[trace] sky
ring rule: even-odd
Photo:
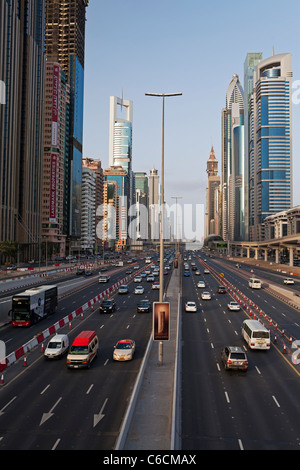
[[[209,0],[125,0],[90,0],[87,10],[85,71],[84,138],[83,151],[84,157],[101,158],[103,168],[108,168],[109,124],[109,96],[120,96],[133,101],[133,141],[132,162],[133,170],[149,173],[153,166],[161,172],[162,122],[162,98],[144,96],[146,92],[165,93],[182,92],[182,96],[165,98],[165,144],[164,148],[165,184],[165,199],[168,205],[174,204],[172,197],[181,197],[177,204],[205,204],[205,192],[207,185],[206,163],[213,145],[221,174],[221,114],[228,86],[234,73],[238,74],[244,87],[243,70],[247,52],[263,52],[263,59],[271,56],[273,46],[275,54],[288,52],[292,54],[292,66],[294,87],[300,79],[300,39],[299,30],[300,0],[288,0],[284,2],[276,0]],[[293,108],[293,206],[300,204],[300,185],[297,177],[300,173],[300,92]]]

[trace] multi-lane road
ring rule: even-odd
[[[273,296],[264,288],[258,291],[248,288],[249,268],[236,269],[234,263],[208,258],[206,264],[203,255],[191,259],[188,263],[195,262],[201,274],[190,271],[190,277],[183,277],[182,284],[181,352],[182,363],[180,391],[181,395],[181,450],[300,449],[300,366],[291,362],[289,336],[300,340],[300,312]],[[133,295],[135,282],[129,284],[129,295],[114,294],[118,309],[112,314],[100,314],[97,306],[59,331],[68,334],[71,342],[80,331],[88,329],[96,330],[100,343],[99,353],[89,370],[68,370],[65,358],[55,361],[45,361],[40,346],[30,353],[26,367],[21,360],[6,370],[4,382],[0,387],[0,449],[60,450],[83,449],[114,449],[151,332],[152,314],[137,314],[136,307],[139,299],[147,297],[151,302],[158,299],[158,290],[152,290],[152,284],[143,279],[144,295]],[[59,313],[28,329],[14,329],[9,325],[1,328],[0,337],[7,345],[8,351],[13,350],[35,335],[97,295],[108,286],[97,283],[97,278],[89,278],[59,300]],[[236,291],[250,299],[266,317],[271,331],[272,344],[269,351],[254,351],[249,349],[241,336],[241,323],[250,313],[246,306],[237,312],[228,311],[227,306]],[[244,347],[250,364],[247,373],[236,371],[225,371],[219,353],[226,344]],[[137,348],[133,361],[119,363],[112,360],[113,347],[120,338],[135,338]],[[255,269],[255,275],[283,286],[283,275]],[[217,288],[220,283],[219,273],[224,273],[223,279],[233,287],[233,291],[218,295]],[[196,286],[199,279],[206,281],[206,288],[212,295],[212,300],[201,300],[201,289]],[[126,268],[113,268],[109,286],[124,277]],[[197,303],[197,313],[184,312],[184,305],[188,299]],[[288,344],[289,354],[283,352],[283,343]],[[210,274],[204,274],[204,266],[209,266]],[[297,280],[291,291],[300,289]],[[72,278],[68,282],[78,283],[82,280]]]
[[[300,449],[300,366],[294,366],[284,353],[280,343],[274,343],[275,334],[284,330],[300,340],[300,313],[263,290],[253,290],[248,287],[249,269],[236,269],[234,264],[212,259],[207,259],[207,264],[218,273],[223,273],[225,278],[242,293],[252,300],[267,316],[269,325],[273,325],[271,336],[273,343],[268,351],[249,350],[241,335],[241,323],[250,313],[245,307],[236,312],[228,310],[227,305],[230,300],[235,300],[230,293],[218,294],[216,290],[221,280],[211,274],[204,274],[203,256],[202,261],[197,258],[196,263],[201,273],[199,277],[193,273],[183,280],[183,307],[186,300],[197,301],[198,309],[197,313],[182,312],[182,336],[183,340],[182,357],[182,449],[247,449]],[[225,371],[220,356],[221,349],[226,345],[244,347],[250,364],[247,373],[240,371]],[[204,280],[208,291],[212,293],[212,300],[202,300],[200,294],[203,289],[197,288],[198,279]],[[282,285],[283,277],[262,273],[266,276]]]
[[[113,449],[120,429],[151,332],[152,315],[148,313],[137,313],[137,304],[143,298],[148,298],[152,302],[158,299],[158,290],[152,290],[152,282],[142,281],[145,291],[143,295],[134,294],[134,288],[137,284],[131,281],[129,285],[129,293],[125,295],[114,294],[118,308],[111,314],[100,314],[97,303],[93,310],[88,310],[71,324],[59,330],[59,333],[68,333],[70,342],[83,330],[96,330],[99,340],[99,353],[89,370],[69,370],[66,366],[66,357],[53,361],[45,361],[40,346],[30,353],[24,367],[23,358],[5,371],[5,382],[0,390],[0,449],[39,450],[61,449],[65,450],[78,449]],[[36,334],[77,308],[125,276],[125,269],[115,269],[108,284],[98,284],[98,276],[94,279],[87,278],[86,283],[60,300],[58,313],[27,329],[14,329],[9,325],[1,329],[0,338],[12,349],[18,347]],[[134,360],[129,362],[115,362],[112,358],[114,345],[122,338],[133,338],[136,342],[136,350]]]

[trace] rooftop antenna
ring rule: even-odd
[[[274,56],[274,46],[272,46],[272,56]]]
[[[121,111],[122,113],[123,99],[123,88],[121,88]]]

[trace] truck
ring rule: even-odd
[[[34,287],[12,296],[12,308],[9,313],[12,318],[12,326],[28,327],[37,322],[56,312],[58,304],[58,294],[56,285],[43,285],[45,286]]]

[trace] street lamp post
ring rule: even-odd
[[[160,203],[160,281],[159,298],[159,302],[163,302],[163,265],[164,253],[163,236],[164,208],[164,115],[165,97],[179,96],[182,95],[182,92],[170,93],[152,93],[146,92],[145,95],[148,96],[162,97],[162,150],[161,173],[161,180]],[[159,364],[162,364],[162,355],[163,345],[162,340],[159,344]]]

